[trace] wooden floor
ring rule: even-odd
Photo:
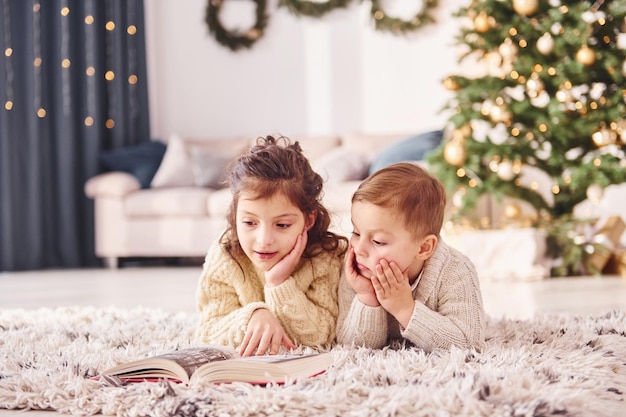
[[[124,267],[118,270],[102,269],[36,271],[24,272],[0,272],[0,308],[34,308],[78,305],[111,306],[130,308],[137,306],[159,308],[169,311],[195,312],[194,294],[202,266],[166,267]],[[552,312],[598,313],[611,309],[626,309],[626,278],[604,276],[600,277],[583,277],[553,278],[531,282],[481,281],[485,310],[490,316],[517,318],[531,318],[535,313]]]
[[[130,266],[115,270],[104,269],[39,271],[12,273],[0,272],[0,308],[5,309],[92,305],[99,307],[116,306],[122,308],[141,306],[172,311],[195,312],[194,294],[201,266],[139,267]],[[526,282],[491,282],[483,280],[481,284],[486,312],[491,316],[526,319],[537,313],[554,312],[571,312],[581,314],[597,314],[613,309],[626,310],[626,278],[604,276],[596,277],[553,278],[540,281]],[[18,415],[29,417],[50,417],[61,414],[41,411],[28,412],[0,410],[0,417]]]

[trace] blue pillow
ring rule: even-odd
[[[377,156],[372,161],[369,168],[369,175],[391,164],[406,161],[417,161],[424,160],[427,153],[433,150],[440,145],[443,137],[443,130],[435,130],[404,139],[394,143],[385,149]]]
[[[99,157],[100,163],[109,171],[121,171],[129,173],[135,176],[140,183],[142,188],[150,188],[151,181],[158,169],[165,152],[166,146],[163,142],[157,141],[148,141],[137,145],[109,150],[100,152]]]

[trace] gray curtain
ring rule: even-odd
[[[98,266],[98,259],[94,256],[93,203],[84,195],[83,187],[86,180],[99,172],[98,155],[100,151],[127,146],[150,140],[145,51],[143,0],[0,0],[0,46],[1,50],[0,87],[0,271]]]

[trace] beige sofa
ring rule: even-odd
[[[207,140],[185,139],[173,137],[168,142],[165,154],[150,188],[141,188],[139,181],[133,175],[120,171],[103,173],[92,178],[84,185],[86,195],[95,201],[95,250],[97,256],[103,258],[108,266],[117,267],[120,258],[152,257],[203,257],[212,241],[219,237],[225,227],[225,215],[231,196],[229,189],[212,186],[199,186],[194,182],[193,161],[203,151],[205,157],[209,156],[220,163],[233,158],[254,141],[248,138],[236,138]],[[366,175],[372,159],[389,145],[411,134],[376,135],[350,134],[351,135],[297,138],[313,166],[326,180],[323,199],[332,216],[332,230],[343,235],[351,234],[350,209],[350,199],[357,186]]]

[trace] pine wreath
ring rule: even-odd
[[[371,15],[374,20],[376,30],[391,32],[395,34],[406,34],[414,31],[420,28],[427,23],[434,22],[434,18],[428,12],[437,5],[437,0],[423,0],[423,7],[410,19],[406,20],[388,16],[381,7],[379,0],[371,0]]]
[[[346,8],[353,0],[329,0],[321,2],[306,0],[280,0],[279,7],[285,7],[293,14],[297,16],[321,17],[332,10],[339,8]]]
[[[250,48],[262,35],[268,21],[268,16],[266,13],[266,0],[250,0],[256,3],[255,25],[243,32],[235,31],[228,31],[221,23],[219,16],[223,0],[209,0],[207,7],[205,20],[211,33],[219,43],[229,48],[234,52],[242,48]]]

